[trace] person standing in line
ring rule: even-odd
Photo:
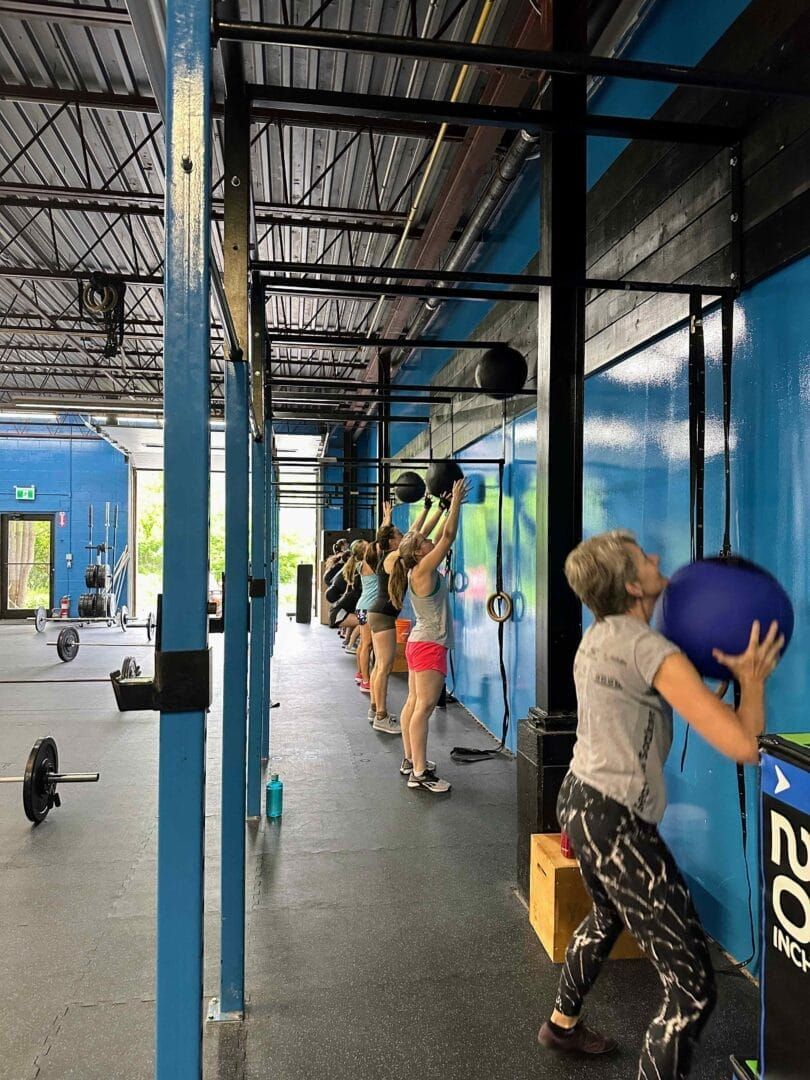
[[[753,624],[746,652],[733,657],[714,649],[714,657],[731,672],[742,693],[738,709],[731,708],[706,687],[694,666],[679,648],[649,626],[653,609],[668,580],[660,573],[658,556],[645,553],[631,532],[616,530],[583,541],[567,558],[564,571],[571,588],[596,619],[583,636],[573,665],[578,707],[577,737],[570,769],[562,786],[557,807],[560,824],[571,840],[593,908],[575,932],[567,951],[553,1012],[537,1034],[544,1048],[564,1053],[602,1055],[618,1049],[616,1041],[590,1029],[580,1020],[583,1004],[620,933],[626,928],[656,967],[664,989],[663,1002],[646,1033],[638,1067],[637,1080],[682,1080],[689,1075],[694,1048],[716,1001],[715,979],[707,941],[687,885],[657,828],[666,807],[664,766],[672,744],[673,708],[716,750],[738,763],[758,764],[758,737],[765,728],[764,688],[785,643],[775,622],[761,641],[759,623]]]
[[[404,589],[398,605],[393,604],[389,595],[389,577],[399,558],[398,550],[403,534],[395,525],[390,523],[382,526],[378,531],[372,558],[376,559],[378,584],[377,595],[368,610],[368,620],[372,634],[372,644],[375,660],[374,670],[370,681],[371,699],[376,707],[373,719],[369,709],[369,719],[375,730],[394,735],[402,733],[398,718],[389,714],[387,707],[388,682],[396,654],[396,620],[401,612]],[[443,513],[441,506],[428,518],[432,505],[430,497],[426,496],[423,508],[414,523],[413,529],[423,529],[428,536],[435,528]]]
[[[377,561],[377,547],[375,541],[370,541],[366,546],[359,570],[362,588],[358,604],[357,614],[360,622],[360,644],[357,652],[358,670],[356,681],[361,692],[372,694],[371,675],[373,657],[371,628],[368,622],[368,611],[378,594]],[[380,524],[380,528],[391,525],[392,503],[386,500],[383,504],[383,514]],[[373,723],[376,713],[373,696],[369,704],[368,720]]]
[[[451,784],[436,775],[435,764],[427,759],[428,724],[443,689],[448,667],[447,656],[453,645],[453,622],[445,576],[438,571],[449,553],[458,531],[460,510],[467,493],[466,481],[458,480],[454,484],[448,512],[441,535],[435,543],[427,536],[415,530],[407,533],[400,543],[398,561],[391,575],[389,591],[393,604],[400,604],[408,583],[416,621],[406,646],[406,657],[408,664],[408,696],[401,715],[401,724],[404,754],[399,773],[408,777],[408,787],[437,794],[450,792]]]

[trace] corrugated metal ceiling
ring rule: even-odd
[[[36,393],[121,395],[143,402],[160,394],[162,293],[153,283],[162,273],[163,128],[124,0],[73,4],[0,1],[0,403]],[[390,257],[432,143],[428,139],[283,122],[267,117],[253,127],[253,178],[259,257],[379,265]],[[246,45],[243,56],[247,81],[326,90],[369,91],[385,95],[446,97],[457,72],[451,65]],[[480,10],[480,0],[383,3],[378,0],[338,0],[289,4],[284,0],[241,0],[242,18],[315,25],[396,34],[420,33],[468,41]],[[78,317],[76,277],[94,270],[122,273],[137,280],[128,285],[125,346],[113,359],[104,358],[97,323]],[[278,327],[365,329],[372,310],[372,301],[274,297],[268,309],[268,323]],[[426,214],[461,144],[451,140],[442,146],[422,208]],[[222,123],[214,121],[214,198],[222,197]],[[315,229],[289,219],[307,208],[345,218]],[[507,4],[496,2],[483,40],[497,40]],[[382,233],[347,227],[348,210],[366,215],[366,222],[391,230]],[[461,97],[475,99],[486,76],[471,71]],[[215,202],[215,250],[221,265],[221,204]],[[221,102],[224,95],[221,67],[216,65],[215,97]],[[221,350],[216,346],[214,367],[221,376]],[[214,399],[221,399],[221,377],[214,384]]]

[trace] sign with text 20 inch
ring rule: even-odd
[[[810,999],[810,771],[766,753],[762,760],[763,965],[761,990],[762,1000],[761,1075],[764,1080],[795,1080],[810,1075],[810,1027],[807,1010]]]

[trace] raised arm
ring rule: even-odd
[[[429,494],[425,494],[423,507],[413,524],[409,527],[408,531],[417,532],[424,532],[425,523],[429,512],[434,503]]]
[[[446,557],[457,534],[459,521],[460,509],[467,496],[467,488],[465,480],[461,479],[454,483],[449,509],[440,538],[435,544],[434,548],[420,560],[417,570],[420,577],[438,568]]]
[[[737,762],[755,765],[759,761],[757,738],[763,732],[765,722],[764,685],[778,662],[785,641],[774,621],[764,641],[759,640],[760,624],[756,621],[752,627],[750,640],[746,652],[738,656],[728,656],[715,650],[715,658],[729,668],[740,686],[741,700],[737,710],[723,704],[713,692],[707,688],[691,662],[681,652],[665,657],[653,682],[654,687],[685,720],[718,751]]]
[[[392,518],[392,513],[393,505],[391,501],[383,501],[383,514],[380,523],[380,528],[391,524]]]
[[[444,513],[444,508],[440,501],[438,507],[434,512],[426,521],[420,531],[426,538],[430,538],[432,534],[441,520]]]

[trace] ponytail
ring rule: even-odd
[[[379,546],[376,540],[369,542],[367,547],[364,561],[371,571],[376,572],[378,566],[379,556]]]
[[[353,542],[350,549],[351,553],[343,569],[342,573],[345,580],[350,586],[351,584],[367,549],[367,543],[361,539]]]
[[[407,588],[407,574],[404,566],[402,557],[401,556],[395,561],[389,576],[388,587],[389,597],[393,606],[401,611],[403,605],[405,593]]]
[[[409,532],[403,538],[399,547],[399,556],[395,561],[389,576],[388,591],[390,599],[394,607],[401,610],[403,604],[408,581],[408,572],[419,562],[418,551],[425,538],[420,532]]]

